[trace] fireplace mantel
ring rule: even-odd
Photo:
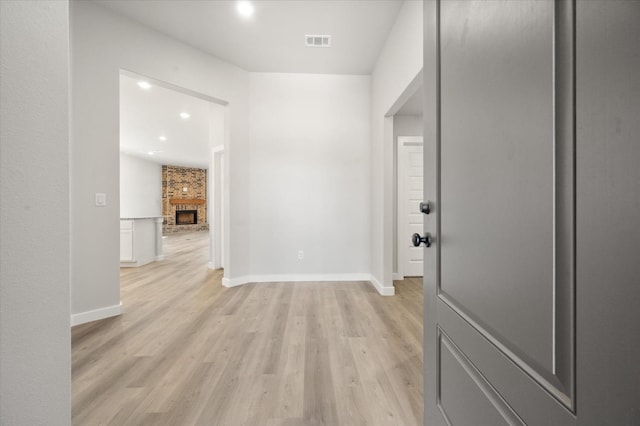
[[[207,200],[199,199],[183,199],[173,198],[168,200],[171,205],[198,205],[205,204]]]

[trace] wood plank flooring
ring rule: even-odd
[[[121,294],[124,312],[122,316],[73,327],[72,332],[73,425],[214,425],[218,426],[255,425],[275,426],[312,425],[422,425],[422,279],[412,279],[396,282],[396,297],[380,297],[369,283],[287,283],[251,284],[229,289],[221,285],[221,271],[208,270],[208,232],[173,235],[165,239],[166,261],[121,270]]]

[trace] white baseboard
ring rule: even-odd
[[[140,261],[121,261],[120,263],[120,267],[123,268],[133,268],[143,266],[153,262],[157,260],[162,260],[164,259],[164,255],[162,255],[162,259],[158,259],[158,257],[153,257]]]
[[[249,276],[244,276],[240,277],[237,277],[232,279],[226,278],[228,277],[223,277],[222,281],[222,285],[226,287],[233,287],[253,282]]]
[[[404,275],[400,273],[394,273],[392,274],[392,278],[395,282],[395,280],[404,280]]]
[[[355,273],[353,274],[299,274],[254,275],[238,277],[231,279],[225,277],[221,280],[224,287],[233,287],[249,283],[293,282],[359,282],[366,281],[371,282],[375,289],[383,296],[391,296],[395,294],[395,289],[393,286],[389,287],[384,287],[370,274]]]
[[[393,286],[387,287],[383,286],[374,276],[370,276],[370,281],[372,284],[381,295],[386,296],[393,296],[395,293],[395,289]]]
[[[348,282],[363,281],[369,281],[370,275],[368,274],[360,274],[356,273],[354,274],[285,274],[263,275],[253,275],[234,278],[233,279],[223,278],[222,284],[227,287],[233,287],[239,285],[250,283],[294,282],[329,282],[344,281]]]
[[[349,282],[356,281],[369,281],[370,275],[368,274],[352,273],[346,274],[285,274],[263,275],[252,275],[249,282],[263,283],[270,282],[328,282],[345,281]]]
[[[217,267],[215,263],[213,262],[208,262],[208,269],[217,270],[217,269],[221,269],[221,267]]]
[[[71,326],[79,325],[82,324],[111,317],[121,315],[122,311],[122,302],[120,304],[98,309],[94,310],[71,315]]]
[[[159,255],[155,257],[155,261],[161,261],[165,260],[165,255],[163,254],[164,255]]]

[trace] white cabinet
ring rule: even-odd
[[[135,262],[134,237],[134,230],[135,226],[133,220],[120,220],[120,262]]]
[[[151,262],[163,260],[162,223],[163,219],[160,217],[151,217],[147,218],[122,218],[120,221],[120,267],[136,267],[144,265]]]

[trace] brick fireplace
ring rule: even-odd
[[[162,169],[163,225],[163,234],[197,231],[209,229],[207,218],[207,169],[181,167],[165,165]]]
[[[175,219],[176,225],[194,225],[198,223],[198,219],[197,210],[176,210],[176,217]]]

